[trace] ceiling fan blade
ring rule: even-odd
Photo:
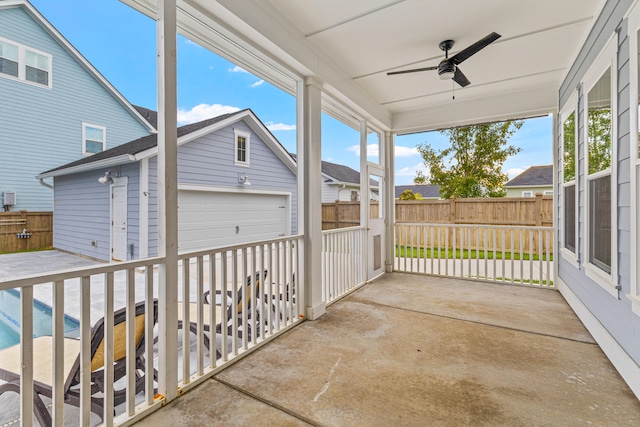
[[[431,67],[421,68],[416,69],[404,70],[400,71],[388,72],[387,75],[393,75],[410,73],[426,71],[437,70],[439,66],[435,66]]]
[[[463,50],[459,52],[455,55],[448,59],[457,65],[461,63],[476,53],[501,37],[501,35],[494,32],[480,40]]]
[[[470,82],[467,78],[461,71],[460,69],[456,67],[456,70],[452,80],[457,83],[462,87],[464,87],[470,84]]]

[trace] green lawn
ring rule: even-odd
[[[460,249],[456,249],[454,258],[454,253],[452,249],[436,248],[433,249],[429,248],[408,248],[396,245],[396,256],[400,257],[419,258],[429,258],[468,259],[477,259],[475,258],[494,260],[511,260],[512,256],[511,252],[475,250]],[[520,260],[520,252],[513,252],[513,260]],[[523,252],[522,256],[522,260],[531,260],[528,253]],[[540,260],[540,256],[534,253],[532,259],[536,261]],[[542,258],[544,262],[547,258],[547,254],[545,253]],[[550,254],[550,260],[553,261],[553,254]]]

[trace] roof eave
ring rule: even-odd
[[[122,155],[83,164],[40,174],[35,177],[37,179],[43,179],[87,171],[94,170],[100,168],[105,168],[130,163],[137,161],[136,156],[129,154],[124,154]]]

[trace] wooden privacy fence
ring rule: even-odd
[[[47,249],[53,247],[53,223],[52,212],[30,212],[23,211],[19,212],[0,212],[0,253],[9,253],[32,250]]]
[[[395,201],[395,222],[400,223],[431,223],[454,224],[480,224],[549,227],[553,226],[553,196],[537,194],[534,198],[489,198],[438,200]],[[322,212],[323,230],[355,226],[360,225],[360,202],[336,202],[323,204]],[[372,204],[372,210],[377,210],[377,202]]]

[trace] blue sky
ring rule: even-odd
[[[155,22],[116,0],[30,0],[33,5],[132,103],[151,109],[156,109],[155,52]],[[181,124],[201,120],[240,109],[251,108],[288,150],[295,152],[295,98],[183,37],[178,36],[178,96],[179,120]],[[522,152],[505,162],[504,169],[512,177],[530,166],[552,163],[552,121],[549,116],[528,120],[510,142],[521,148]],[[358,132],[323,114],[323,160],[344,164],[359,171],[359,137]],[[396,137],[396,184],[410,184],[417,170],[425,170],[415,146],[425,142],[436,148],[444,148],[449,141],[437,132],[430,132]],[[377,147],[371,146],[371,153],[375,153]]]

